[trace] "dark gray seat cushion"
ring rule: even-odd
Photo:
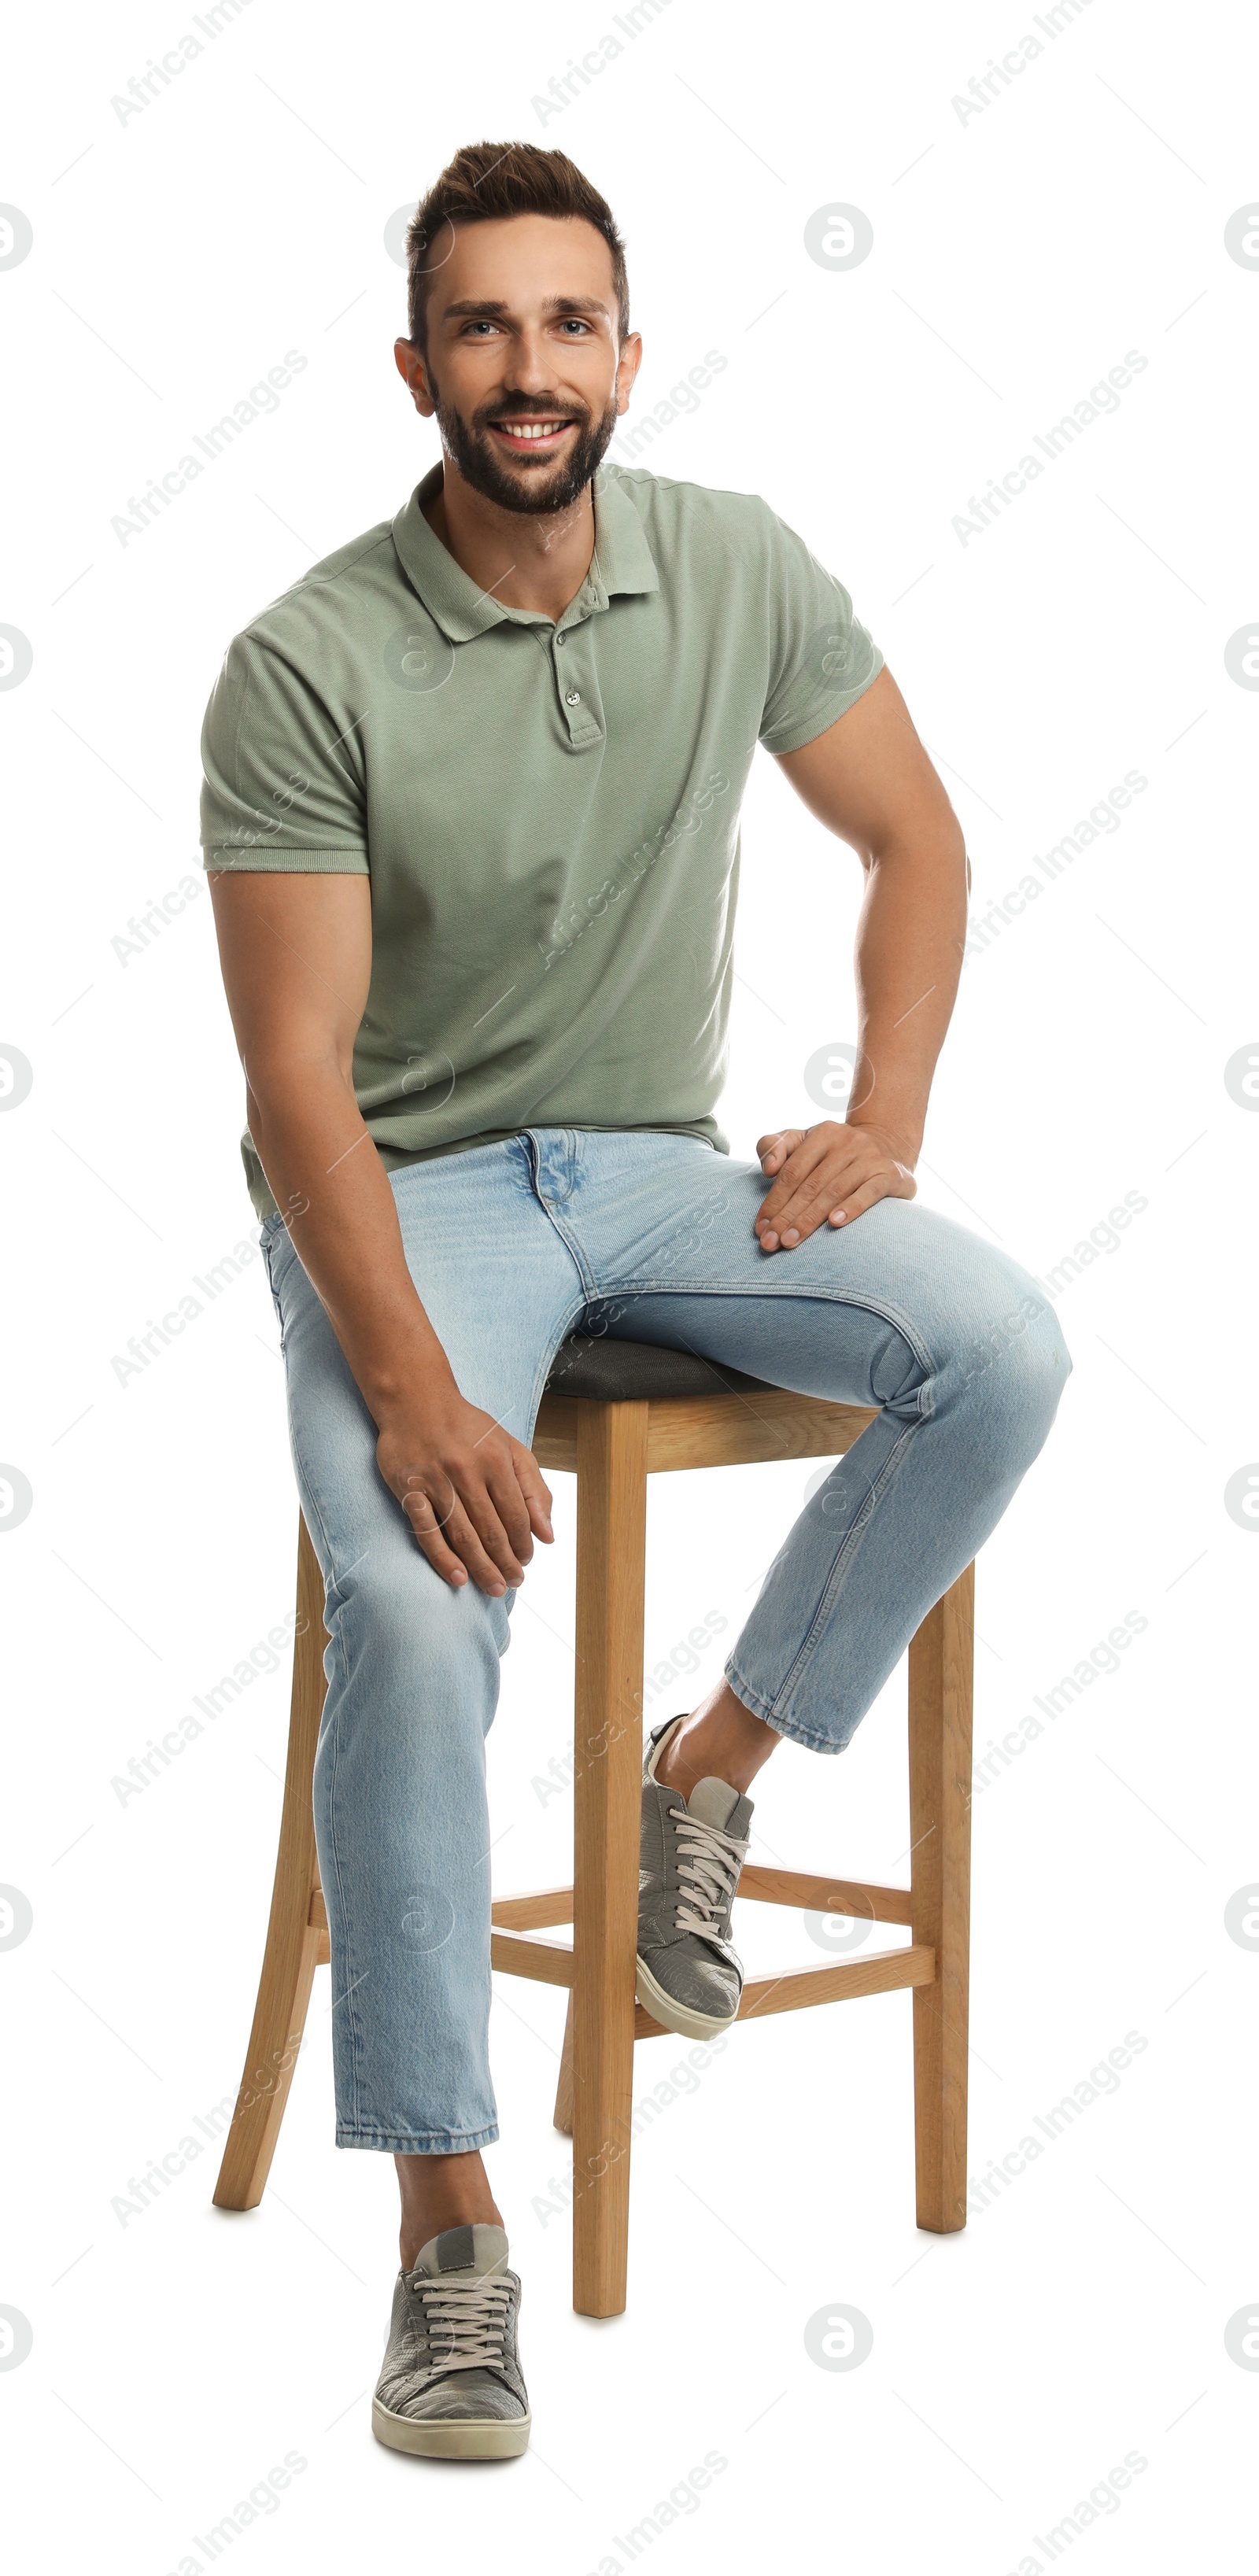
[[[631,1401],[771,1388],[771,1383],[719,1365],[690,1352],[604,1337],[592,1338],[574,1335],[561,1346],[550,1369],[546,1393],[606,1401]]]

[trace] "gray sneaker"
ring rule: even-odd
[[[517,2322],[521,2298],[520,2278],[507,2268],[508,2238],[496,2224],[475,2223],[444,2230],[423,2246],[411,2271],[398,2273],[386,2356],[372,2405],[372,2430],[381,2444],[409,2453],[442,2458],[482,2459],[520,2455],[528,2444],[532,2416],[518,2358]]]
[[[637,1974],[637,1999],[661,2026],[700,2041],[724,2031],[737,2015],[743,1980],[741,1964],[731,1942],[731,1906],[747,1851],[752,1801],[712,1775],[699,1780],[688,1798],[654,1778],[664,1739],[678,1722],[675,1718],[652,1730],[642,1783]]]

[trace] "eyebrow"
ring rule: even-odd
[[[508,318],[510,309],[507,303],[500,299],[459,299],[445,306],[442,318]],[[570,313],[608,318],[609,307],[600,299],[591,297],[554,295],[543,299],[541,309],[547,315]]]

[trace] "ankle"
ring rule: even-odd
[[[404,2216],[399,2232],[399,2249],[401,2268],[407,2271],[412,2269],[422,2248],[447,2229],[476,2223],[503,2226],[501,2214],[491,2200],[487,2206],[452,2214],[429,2215],[421,2219]]]
[[[503,2226],[502,2216],[495,2201],[479,2155],[395,2157],[402,2197],[399,2244],[402,2269],[410,2270],[423,2246],[447,2229],[478,2223]]]
[[[687,1800],[701,1777],[716,1776],[744,1795],[779,1741],[776,1732],[727,1694],[730,1705],[721,1711],[702,1708],[679,1719],[662,1748],[654,1776],[661,1785],[676,1788]]]
[[[687,1799],[700,1777],[705,1776],[707,1764],[697,1768],[692,1754],[696,1730],[693,1719],[684,1716],[674,1727],[668,1738],[657,1762],[654,1776],[661,1785],[676,1788]]]

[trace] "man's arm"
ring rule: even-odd
[[[790,1250],[823,1223],[848,1223],[886,1195],[913,1197],[931,1080],[956,997],[965,935],[968,873],[962,832],[891,675],[885,668],[861,698],[820,737],[780,759],[780,766],[816,818],[855,849],[867,877],[854,954],[858,1005],[858,1054],[846,1120],[762,1136],[756,1149],[772,1185],[754,1223],[764,1251]]]
[[[490,1595],[520,1584],[535,1536],[550,1541],[550,1495],[531,1453],[463,1397],[408,1273],[392,1189],[357,1105],[352,1078],[353,1047],[368,995],[372,954],[369,880],[365,876],[217,871],[211,881],[224,984],[246,1078],[250,1131],[269,1184],[378,1430],[377,1462],[431,1565],[454,1588],[471,1578]]]

